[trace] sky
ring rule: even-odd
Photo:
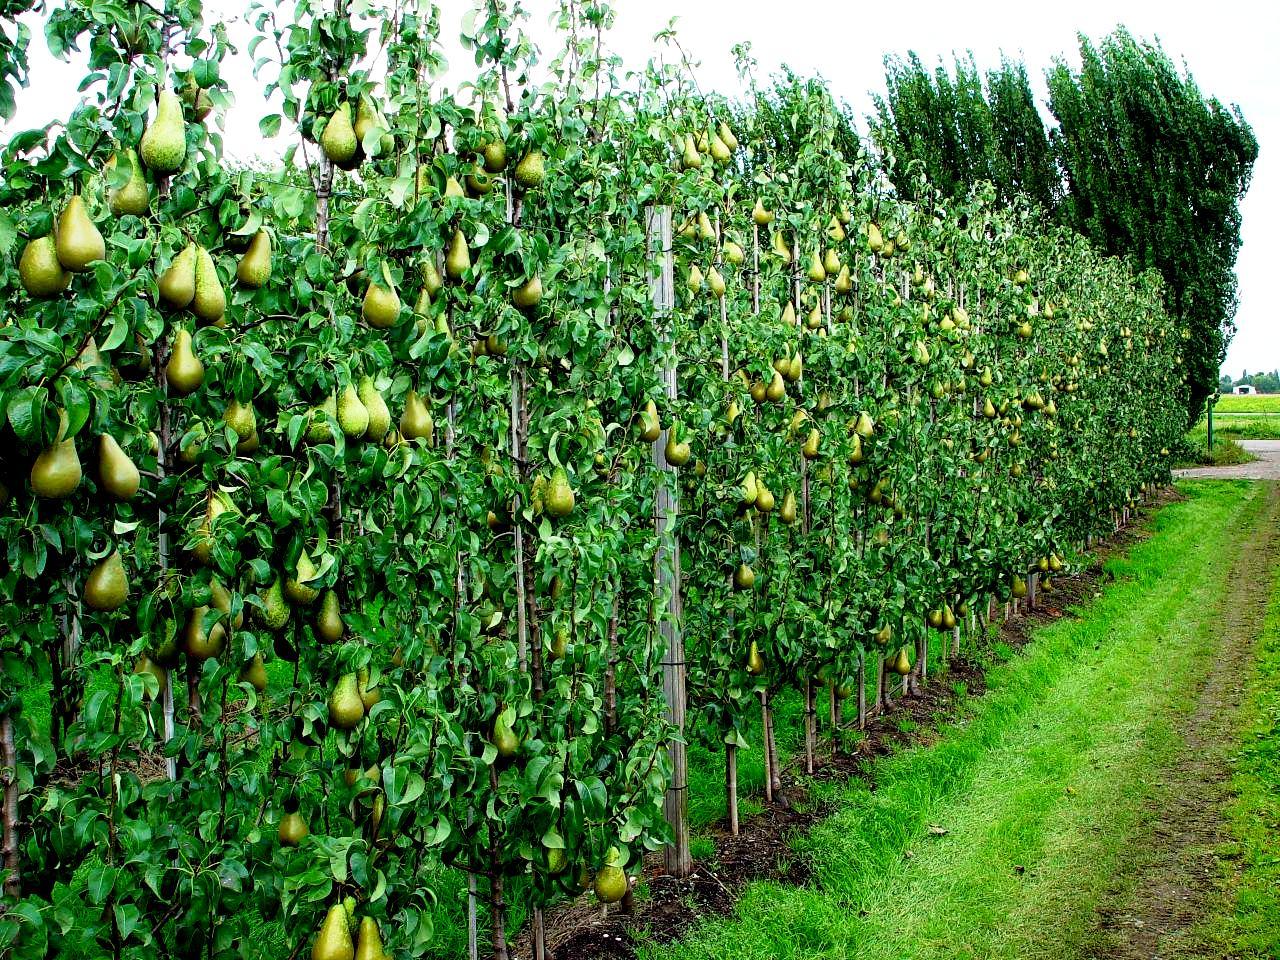
[[[816,0],[612,0],[618,19],[607,43],[630,66],[640,66],[655,52],[654,35],[676,17],[680,43],[698,62],[699,86],[734,96],[740,89],[729,48],[748,40],[761,73],[767,76],[785,64],[802,74],[820,74],[860,118],[871,110],[871,93],[884,90],[883,57],[915,50],[927,65],[971,49],[981,67],[998,64],[1002,51],[1026,61],[1046,113],[1043,68],[1061,55],[1074,65],[1078,32],[1098,39],[1122,23],[1139,39],[1158,38],[1175,62],[1186,62],[1203,93],[1240,106],[1262,147],[1250,190],[1242,203],[1243,241],[1237,266],[1240,303],[1236,318],[1238,330],[1222,370],[1230,375],[1280,368],[1280,326],[1272,322],[1269,284],[1280,262],[1280,146],[1280,2],[1249,0],[1220,8],[1178,0],[1079,0],[1056,4],[938,0],[916,0],[910,5]],[[232,157],[269,156],[284,149],[282,140],[262,142],[257,119],[268,112],[244,51],[249,29],[235,21],[247,5],[241,0],[206,0],[208,8],[226,20],[240,52],[221,68],[237,101],[225,123],[225,144]],[[41,96],[20,96],[18,117],[0,128],[0,135],[47,122],[50,115],[65,116],[75,104],[83,64],[55,61],[46,50],[38,23],[33,23],[32,88]],[[472,0],[442,0],[445,52],[462,78],[470,63],[455,39],[464,14],[473,6]],[[546,24],[555,6],[553,0],[522,0],[530,13],[533,39],[551,36]]]

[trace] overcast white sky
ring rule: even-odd
[[[922,0],[910,4],[815,0],[613,0],[619,17],[609,43],[631,65],[642,65],[654,48],[652,37],[675,15],[682,45],[701,61],[699,84],[733,95],[739,87],[729,51],[734,42],[749,41],[762,72],[769,73],[785,63],[803,74],[820,73],[861,117],[870,110],[869,92],[883,90],[883,55],[914,50],[929,64],[956,51],[974,50],[980,66],[995,65],[1002,50],[1025,59],[1043,99],[1042,69],[1057,54],[1075,58],[1077,31],[1098,38],[1122,23],[1140,38],[1158,37],[1175,61],[1186,60],[1203,92],[1240,105],[1262,146],[1251,189],[1243,204],[1243,245],[1238,264],[1240,286],[1239,329],[1223,370],[1231,374],[1280,368],[1280,329],[1272,320],[1269,286],[1280,263],[1280,155],[1273,148],[1280,136],[1280,2],[1253,0],[1215,6],[1178,0],[1079,0],[1056,4]],[[19,116],[3,130],[24,129],[67,114],[74,104],[81,65],[68,66],[50,58],[37,23],[32,55],[34,96],[19,97]],[[282,150],[275,142],[261,143],[257,122],[266,109],[253,81],[241,44],[241,55],[222,69],[238,101],[225,127],[228,150],[237,157]],[[472,0],[444,0],[441,5],[450,55],[464,78],[469,59],[455,43],[457,26]],[[538,36],[555,5],[549,0],[524,0]],[[207,0],[207,6],[231,23],[246,4],[232,0]],[[239,27],[232,35],[240,41],[249,34]]]

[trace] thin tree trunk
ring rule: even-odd
[[[817,731],[817,726],[814,687],[812,679],[806,677],[805,686],[805,767],[807,775],[814,774]]]
[[[773,790],[771,748],[771,739],[769,735],[769,711],[767,691],[761,689],[760,693],[761,707],[761,735],[763,751],[765,797],[768,804],[773,802]]]
[[[5,895],[12,902],[20,898],[22,890],[19,850],[19,788],[13,719],[11,714],[7,713],[0,719],[0,761],[4,765],[0,777],[3,781],[3,842],[2,849],[5,874],[3,888]]]
[[[860,651],[858,656],[857,675],[857,722],[859,730],[865,729],[867,718],[866,673],[866,664],[865,651]]]
[[[737,836],[739,832],[738,783],[737,764],[737,748],[735,744],[726,743],[726,791],[727,809],[731,835]]]

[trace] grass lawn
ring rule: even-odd
[[[707,922],[684,944],[652,949],[651,957],[821,958],[1073,958],[1093,955],[1096,911],[1122,872],[1126,844],[1141,834],[1147,786],[1178,749],[1177,720],[1186,712],[1217,646],[1216,600],[1223,594],[1234,545],[1258,522],[1266,488],[1240,481],[1185,483],[1186,500],[1166,507],[1154,520],[1155,536],[1107,565],[1118,579],[1079,619],[1064,619],[1040,631],[1023,653],[990,673],[990,691],[932,747],[912,749],[875,765],[873,788],[859,782],[827,788],[840,811],[797,844],[815,861],[817,881],[811,888],[760,882],[747,888],[733,918]]]
[[[1215,414],[1225,413],[1229,414],[1248,413],[1273,413],[1280,414],[1280,394],[1246,396],[1240,395],[1222,395],[1215,406]]]

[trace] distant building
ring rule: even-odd
[[[1236,395],[1253,395],[1258,392],[1253,385],[1247,384],[1241,384],[1234,386],[1232,392]]]

